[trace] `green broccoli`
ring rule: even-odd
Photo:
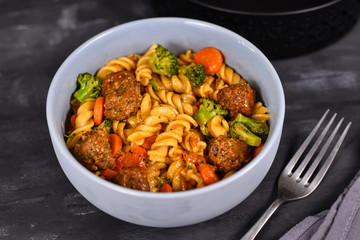
[[[112,128],[112,122],[111,120],[106,118],[106,119],[103,120],[100,125],[95,128],[98,129],[103,129],[105,128],[108,133],[110,133]]]
[[[231,124],[229,129],[228,136],[231,137],[240,139],[242,141],[246,142],[248,145],[257,147],[261,144],[262,140],[258,135],[264,135],[266,132],[266,128],[265,123],[253,120],[253,119],[246,117],[241,114],[239,114]]]
[[[257,121],[245,116],[240,113],[239,113],[237,117],[235,118],[233,122],[240,122],[244,124],[251,132],[259,136],[265,135],[266,131],[266,126],[264,122]]]
[[[176,55],[175,55],[165,48],[160,45],[158,45],[155,50],[155,54],[151,57],[149,61],[152,71],[161,75],[164,75],[168,77],[172,77],[172,76],[177,74],[178,70],[178,63]]]
[[[203,84],[206,77],[206,72],[204,68],[201,64],[193,64],[189,65],[183,66],[179,68],[179,74],[185,75],[190,81],[191,85],[194,87],[201,88],[199,87]]]
[[[150,79],[149,82],[152,86],[153,86],[154,90],[159,91],[157,90],[162,90],[162,88],[160,84],[155,80],[154,79]]]
[[[209,120],[213,117],[217,115],[225,116],[228,114],[228,110],[223,108],[218,104],[217,104],[212,100],[204,97],[199,100],[200,103],[202,103],[199,108],[199,110],[194,116],[195,120],[196,120],[200,127],[201,132],[206,136],[209,136],[209,131],[206,125]]]
[[[80,87],[79,88],[74,94],[74,98],[78,100],[81,104],[85,99],[90,98],[96,98],[100,95],[101,91],[101,80],[97,78],[89,73],[82,73],[84,74],[79,74],[77,78],[77,81]]]

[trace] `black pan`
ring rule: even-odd
[[[356,22],[358,18],[360,10],[360,0],[285,0],[253,0],[247,1],[225,0],[185,0],[181,1],[169,0],[151,0],[161,16],[173,16],[194,18],[214,23],[223,26],[236,32],[246,38],[254,44],[269,58],[284,58],[297,56],[317,50],[334,42],[344,35]]]

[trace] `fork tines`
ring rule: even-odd
[[[297,182],[303,182],[306,186],[313,185],[314,189],[319,184],[327,171],[339,149],[351,125],[351,122],[348,123],[332,150],[328,155],[327,159],[323,160],[323,164],[321,168],[318,169],[318,167],[328,149],[335,137],[338,131],[344,120],[344,118],[341,118],[329,137],[325,144],[319,150],[318,149],[326,134],[327,134],[337,115],[337,112],[333,115],[319,136],[316,141],[306,155],[297,168],[295,167],[299,160],[317,132],[320,128],[329,112],[329,109],[328,109],[303,143],[289,162],[285,168],[283,173],[287,174],[289,177],[296,178]],[[309,164],[317,150],[318,150],[318,153],[315,159]],[[318,170],[315,175],[315,170]]]

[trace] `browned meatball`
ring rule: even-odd
[[[112,178],[112,182],[113,182],[124,187],[130,188],[133,189],[145,191],[149,191],[150,190],[149,185],[146,174],[142,172],[139,168],[135,167],[123,167],[119,172],[119,173]]]
[[[86,167],[91,170],[99,170],[109,168],[113,168],[115,165],[115,159],[112,153],[110,142],[110,134],[106,130],[102,129],[98,129],[93,131],[89,131],[83,134],[74,148],[74,155],[78,161]]]
[[[131,113],[136,112],[140,105],[141,101],[141,89],[140,84],[136,81],[134,73],[130,71],[121,71],[109,75],[103,80],[102,85],[102,94],[105,100],[104,107],[105,107],[104,114],[107,118],[121,121],[127,118]]]
[[[240,113],[245,114],[243,115],[249,116],[253,113],[256,97],[256,91],[250,87],[250,85],[246,83],[242,84],[235,84],[225,88],[219,90],[217,97],[218,99],[218,103],[223,107],[230,111],[230,117],[234,118]]]
[[[229,138],[224,136],[220,136],[209,141],[208,158],[208,162],[214,165],[218,171],[225,172],[225,173],[231,170],[236,170],[240,168],[243,163],[249,160],[250,154],[250,147],[245,143],[235,138]]]

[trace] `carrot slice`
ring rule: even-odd
[[[75,114],[72,115],[70,120],[71,122],[72,127],[75,129],[75,124],[77,116],[76,112]]]
[[[219,179],[214,170],[210,165],[206,163],[201,163],[203,164],[199,164],[198,168],[203,179],[206,184],[209,185],[219,181]]]
[[[218,49],[212,47],[208,47],[200,50],[195,54],[194,59],[194,63],[196,64],[200,64],[204,67],[207,74],[213,74],[217,73],[220,69],[223,63],[223,57],[221,53]]]
[[[128,152],[116,159],[115,164],[116,162],[116,166],[115,169],[118,170],[119,170],[124,167],[138,167],[142,172],[147,173],[148,171],[146,163],[144,160],[143,156],[137,153],[132,153]]]
[[[122,141],[120,136],[116,134],[110,134],[110,144],[112,151],[113,156],[115,156],[121,151],[122,147]]]
[[[145,157],[147,153],[147,150],[146,152],[145,148],[138,146],[136,146],[132,148],[131,152],[135,154],[139,154],[141,156]]]
[[[160,189],[160,192],[173,192],[173,189],[172,188],[169,184],[165,183],[167,184],[163,184]]]
[[[94,109],[94,123],[96,126],[100,125],[103,119],[104,109],[104,97],[98,97],[95,102]]]
[[[104,169],[101,174],[108,180],[110,181],[113,176],[115,176],[118,172],[115,171],[110,169]]]

